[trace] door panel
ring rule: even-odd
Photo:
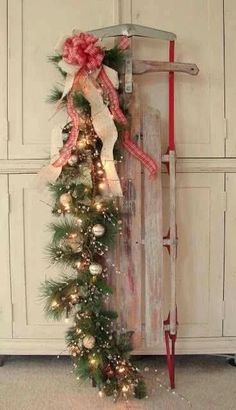
[[[225,0],[224,4],[225,16],[224,20],[225,22],[225,90],[225,94],[227,126],[226,154],[229,157],[236,157],[236,140],[235,136],[236,124],[236,110],[235,106],[236,94],[236,83],[235,78],[236,64],[236,60],[235,47],[233,43],[236,30],[236,4],[234,0]]]
[[[58,269],[51,267],[48,261],[45,248],[51,238],[46,226],[51,222],[52,214],[51,216],[50,199],[47,193],[40,194],[33,186],[35,175],[11,175],[10,180],[11,210],[10,219],[11,253],[12,287],[14,310],[13,334],[15,338],[62,338],[66,327],[64,323],[58,323],[46,318],[43,311],[43,303],[40,297],[40,285],[44,280],[58,274]]]
[[[215,157],[224,156],[224,137],[225,133],[224,110],[224,81],[223,58],[223,0],[178,0],[151,0],[144,2],[140,0],[132,0],[132,22],[173,32],[177,34],[176,51],[176,61],[196,63],[200,70],[199,76],[195,77],[183,74],[176,74],[176,92],[175,96],[176,106],[176,132],[178,157]],[[160,110],[162,118],[162,135],[165,142],[163,146],[165,153],[167,146],[167,127],[168,119],[167,110],[168,106],[167,99],[167,82],[168,74],[145,74],[138,80],[142,85],[142,102],[147,102]],[[163,61],[168,60],[168,46],[167,42],[150,39],[136,39],[134,55],[138,58]]]
[[[7,159],[7,141],[8,135],[7,112],[7,0],[0,0],[0,7],[1,11],[0,16],[0,34],[1,38],[0,45],[0,159]]]
[[[0,187],[1,191],[0,202],[1,216],[0,221],[1,243],[0,249],[1,271],[0,301],[0,338],[12,338],[12,316],[11,293],[11,284],[9,264],[9,237],[8,222],[9,200],[8,190],[7,175],[0,175]]]
[[[225,305],[224,336],[236,336],[236,322],[235,318],[236,306],[236,263],[235,248],[236,226],[236,174],[226,174],[227,202],[226,223],[225,246],[225,286],[224,293]]]
[[[222,310],[223,286],[224,218],[224,174],[177,174],[177,229],[179,240],[177,263],[177,295],[178,315],[180,324],[178,333],[182,337],[206,337],[222,335]],[[165,272],[164,288],[166,315],[168,311],[169,279],[169,256],[165,250],[164,259]],[[168,178],[165,174],[163,195],[164,201],[164,234],[168,232]]]
[[[56,109],[46,104],[46,99],[51,88],[56,84],[61,82],[61,77],[53,65],[48,63],[48,56],[53,53],[54,48],[59,39],[65,35],[70,35],[74,28],[86,30],[114,24],[115,20],[116,1],[104,0],[90,0],[84,1],[74,0],[60,1],[56,0],[33,2],[29,0],[9,0],[9,112],[10,130],[9,153],[10,158],[48,158],[50,150],[50,134],[54,124],[58,123],[59,113],[49,121]]]

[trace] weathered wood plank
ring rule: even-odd
[[[160,116],[158,111],[148,108],[143,115],[143,145],[144,151],[148,152],[157,161],[159,170],[158,174],[154,179],[150,179],[147,170],[144,171],[144,190],[143,194],[144,198],[144,232],[145,254],[144,252],[145,264],[145,335],[146,347],[156,346],[161,339],[162,333],[162,284],[163,262],[163,240],[162,217],[162,196],[161,173],[161,147],[160,124]]]
[[[115,297],[116,309],[118,309],[121,328],[132,330],[135,332],[133,338],[133,344],[134,348],[140,348],[142,344],[142,315],[141,310],[142,296],[142,282],[143,270],[142,265],[143,261],[142,248],[142,237],[141,233],[142,227],[142,206],[141,183],[141,165],[139,161],[127,152],[125,150],[123,163],[121,164],[119,173],[121,180],[124,195],[123,202],[121,206],[122,210],[123,235],[119,238],[119,243],[116,250],[116,264],[121,274],[116,274],[115,283]],[[138,95],[136,94],[137,100],[133,101],[134,95],[125,94],[126,101],[129,105],[131,111],[133,111],[131,136],[140,133],[140,119]],[[141,143],[140,138],[136,144]],[[113,286],[114,284],[114,276],[113,278]]]
[[[125,153],[122,168],[123,181],[122,182],[124,194],[122,222],[123,226],[123,234],[120,238],[119,242],[119,246],[117,250],[117,265],[119,262],[119,269],[121,273],[116,276],[116,293],[117,298],[116,302],[120,312],[121,326],[134,331],[133,342],[135,348],[141,347],[141,324],[142,320],[141,313],[141,297],[142,275],[142,259],[141,222],[141,166],[139,162],[129,154]]]

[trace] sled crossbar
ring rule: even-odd
[[[91,32],[96,36],[102,38],[111,37],[115,37],[124,35],[130,37],[134,36],[139,37],[143,37],[157,39],[164,40],[168,41],[176,39],[176,35],[173,33],[153,28],[140,25],[132,24],[121,24],[117,25],[98,29]]]

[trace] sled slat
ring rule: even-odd
[[[161,147],[160,124],[160,114],[155,110],[148,108],[143,116],[143,149],[148,153],[157,161],[158,167],[158,173],[156,177],[150,178],[146,169],[144,173],[144,221],[145,265],[145,331],[146,347],[156,346],[162,339],[162,277],[163,267],[163,240],[162,217],[162,197],[161,174]]]

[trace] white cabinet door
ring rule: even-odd
[[[34,175],[11,175],[9,187],[11,202],[10,225],[11,246],[10,244],[11,258],[12,290],[12,296],[14,309],[13,338],[33,338],[37,339],[44,338],[62,338],[65,330],[65,324],[51,321],[46,319],[43,310],[43,304],[41,300],[39,291],[40,285],[44,280],[58,274],[58,269],[50,267],[45,250],[46,246],[50,240],[50,232],[48,232],[47,226],[52,220],[51,209],[48,205],[50,200],[46,194],[41,194],[33,187]]]
[[[224,178],[224,174],[177,174],[177,229],[179,240],[177,264],[177,299],[179,322],[179,336],[184,337],[210,337],[222,335],[222,311],[223,289],[223,266],[224,244],[224,211],[225,207]],[[167,210],[168,206],[168,191],[166,187],[168,183],[168,178],[165,174],[164,183],[165,187],[163,192],[164,204],[164,217],[165,235],[168,230]],[[164,259],[165,267],[165,281],[166,313],[168,306],[168,298],[169,258],[166,250]]]
[[[236,227],[236,174],[226,174],[227,203],[226,220],[225,247],[225,287],[224,291],[225,309],[224,316],[225,314],[224,327],[224,336],[236,336],[236,318],[235,314],[236,310],[236,254],[235,249]]]
[[[7,156],[7,142],[8,134],[7,111],[7,0],[0,0],[0,35],[1,39],[0,44],[0,159],[5,159]]]
[[[1,271],[0,301],[0,338],[12,338],[12,316],[11,293],[11,285],[9,263],[9,238],[8,219],[9,203],[8,186],[7,175],[0,175],[0,188],[1,192],[0,199],[0,204],[1,216],[0,221],[1,243],[0,249]],[[1,339],[0,344],[1,346]]]
[[[176,124],[177,152],[180,157],[217,157],[224,156],[224,143],[225,131],[224,108],[223,21],[223,0],[146,0],[132,0],[132,22],[173,32],[177,34],[176,53],[176,61],[196,63],[200,70],[199,76],[193,77],[182,74],[176,74]],[[151,102],[154,107],[160,109],[162,120],[162,135],[167,145],[167,106],[167,74],[146,74],[141,78],[142,86],[143,102]],[[146,59],[164,61],[168,60],[168,46],[166,42],[149,39],[136,39],[135,44],[135,56]]]
[[[50,135],[54,122],[58,121],[58,115],[49,121],[55,109],[45,103],[50,90],[54,85],[61,81],[61,77],[53,65],[48,63],[48,56],[54,52],[54,48],[59,39],[65,35],[71,35],[73,29],[89,30],[100,27],[114,24],[117,17],[116,12],[117,8],[116,0],[89,0],[85,1],[73,0],[43,0],[39,1],[23,0],[9,0],[9,105],[9,114],[10,130],[9,153],[10,158],[48,158],[50,150]]]
[[[225,95],[227,126],[226,154],[229,157],[236,157],[236,140],[235,136],[236,132],[236,107],[235,103],[236,99],[236,83],[235,79],[236,65],[236,58],[234,38],[236,31],[236,4],[235,0],[225,0],[224,4],[225,16],[224,20],[225,22]]]

